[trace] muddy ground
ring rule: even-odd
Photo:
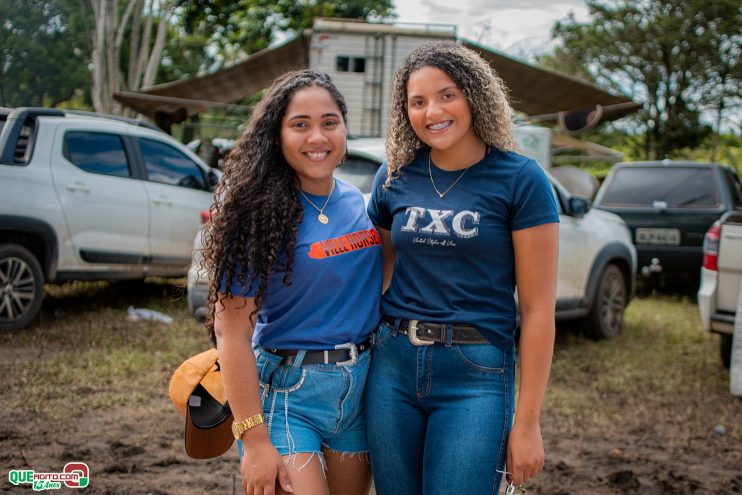
[[[7,477],[11,468],[57,472],[68,462],[83,461],[91,468],[90,485],[85,489],[60,491],[96,494],[239,494],[237,455],[234,450],[216,460],[200,461],[189,459],[182,448],[182,420],[171,404],[166,389],[172,369],[186,357],[208,347],[208,340],[200,326],[188,316],[181,288],[171,282],[157,281],[144,284],[87,284],[50,288],[41,317],[31,328],[0,336],[0,387],[4,403],[0,408],[0,492],[5,493],[32,493],[30,485],[12,486]],[[702,332],[695,305],[683,297],[649,296],[632,302],[623,334],[610,342],[591,342],[577,335],[575,325],[560,328],[550,388],[542,419],[547,456],[545,471],[528,486],[530,494],[742,494],[742,400],[728,395],[728,376],[719,363],[716,339]],[[126,320],[127,304],[158,309],[175,317],[174,325]]]

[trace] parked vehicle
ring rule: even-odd
[[[708,163],[676,162],[667,160],[660,162],[619,163],[614,166],[596,196],[594,207],[620,215],[630,228],[638,256],[638,269],[642,275],[657,275],[663,283],[673,279],[683,279],[694,291],[697,286],[703,258],[702,245],[707,229],[727,211],[742,210],[742,187],[734,169],[720,164]]]
[[[730,365],[733,335],[737,308],[742,282],[742,212],[728,212],[721,219],[713,224],[706,234],[703,247],[703,266],[701,270],[701,283],[698,293],[698,306],[702,322],[705,330],[719,334],[720,342],[720,352],[723,365],[728,369]]]
[[[622,328],[624,311],[633,294],[636,265],[636,255],[628,229],[620,217],[610,213],[589,208],[589,203],[585,198],[571,195],[554,179],[550,177],[560,213],[557,300],[557,320],[581,319],[584,323],[587,334],[595,338],[608,338],[617,335]],[[375,174],[382,161],[384,146],[382,138],[348,139],[348,158],[335,174],[356,185],[368,200]],[[200,253],[202,240],[199,232],[194,242],[194,261],[188,275],[188,302],[191,313],[197,318],[202,319],[206,311],[206,274],[201,267],[202,257]]]
[[[81,279],[138,279],[149,275],[184,276],[190,263],[193,238],[200,227],[200,212],[211,205],[219,174],[211,170],[195,155],[174,139],[153,126],[140,121],[97,114],[38,108],[0,109],[0,330],[13,330],[29,325],[41,307],[44,283]]]

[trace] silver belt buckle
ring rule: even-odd
[[[417,335],[417,328],[418,320],[409,320],[407,335],[411,343],[416,346],[422,346],[433,345],[434,341],[420,339]]]
[[[358,350],[356,345],[351,342],[340,344],[335,346],[335,350],[348,350],[350,355],[350,360],[335,363],[338,366],[352,366],[358,363]]]

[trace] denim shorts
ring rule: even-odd
[[[299,453],[320,453],[323,446],[338,452],[352,454],[368,452],[365,415],[363,405],[363,394],[370,363],[370,348],[359,354],[357,363],[353,365],[322,364],[278,366],[282,358],[262,348],[256,348],[255,353],[263,408],[272,443],[281,456]],[[242,456],[242,442],[238,442],[239,451]]]

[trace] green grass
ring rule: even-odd
[[[686,298],[669,296],[655,296],[634,299],[627,310],[624,330],[616,339],[601,341],[592,341],[571,335],[560,335],[555,352],[551,381],[544,409],[575,425],[586,421],[606,425],[622,420],[628,426],[636,426],[646,418],[684,423],[685,428],[708,430],[708,421],[722,422],[740,411],[740,403],[728,393],[728,373],[720,364],[717,336],[708,334],[702,329],[696,305]],[[713,398],[713,407],[704,406]]]
[[[202,464],[186,459],[182,451],[182,421],[167,397],[170,375],[183,360],[211,346],[206,330],[188,314],[181,281],[149,280],[145,283],[77,283],[49,288],[39,321],[23,331],[0,334],[0,386],[4,392],[0,420],[0,458],[9,468],[24,465],[58,467],[68,454],[92,463],[100,493],[149,493],[154,486],[173,493],[228,493],[229,480],[237,475],[235,459],[226,457]],[[641,493],[655,493],[665,485],[664,493],[683,493],[672,472],[682,472],[712,488],[692,493],[729,493],[742,455],[742,400],[728,394],[728,372],[722,368],[718,353],[718,338],[702,331],[697,307],[688,297],[653,296],[634,299],[628,309],[624,331],[614,340],[592,341],[560,328],[551,377],[542,414],[542,427],[547,450],[547,469],[528,490],[533,493],[620,493],[609,477],[620,470],[630,470],[655,484]],[[159,310],[175,318],[173,325],[127,321],[128,305]],[[202,481],[204,468],[227,481],[225,486]],[[118,470],[136,464],[141,467],[122,478]],[[725,425],[727,433],[719,437],[712,432],[716,425]],[[121,444],[135,453],[132,459],[118,451]]]
[[[104,409],[131,404],[145,403],[154,395],[166,395],[170,375],[184,359],[210,346],[205,329],[188,315],[180,284],[155,279],[144,284],[73,283],[58,287],[48,287],[44,309],[37,324],[25,330],[0,335],[3,358],[0,367],[2,386],[6,390],[4,407],[19,414],[34,413],[45,419],[56,419],[90,409]],[[172,325],[144,321],[132,322],[127,319],[128,304],[161,311],[176,318]]]
[[[30,328],[16,332],[0,334],[0,383],[4,393],[4,410],[21,418],[31,414],[43,420],[78,414],[88,410],[105,410],[148,403],[154,397],[166,398],[171,373],[186,358],[212,346],[204,328],[188,314],[181,282],[155,280],[144,283],[77,283],[50,288],[39,321]],[[568,332],[559,332],[551,378],[544,406],[545,414],[554,415],[563,427],[578,429],[586,424],[607,425],[623,420],[627,428],[642,428],[645,416],[677,423],[689,431],[709,430],[709,423],[731,425],[731,434],[742,439],[742,425],[731,418],[742,413],[741,402],[728,394],[728,372],[721,367],[718,351],[718,337],[702,331],[696,304],[685,297],[657,296],[634,299],[627,310],[624,332],[613,340],[592,341]],[[174,324],[127,321],[128,305],[159,310],[174,317]]]

